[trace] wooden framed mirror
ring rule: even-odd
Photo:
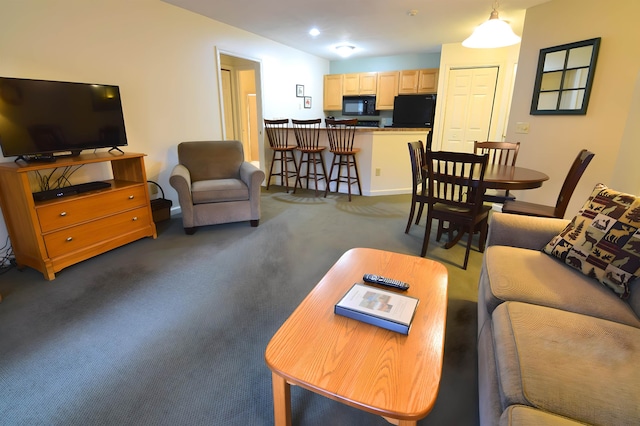
[[[586,114],[601,38],[595,38],[578,42],[547,48],[540,50],[539,60],[530,113],[534,115],[582,115]]]

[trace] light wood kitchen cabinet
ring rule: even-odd
[[[432,69],[425,69],[419,70],[419,74],[418,87],[417,93],[420,94],[436,93],[438,84],[439,68],[434,68]]]
[[[398,94],[419,94],[436,93],[437,89],[438,69],[434,68],[432,69],[408,70],[400,71]]]
[[[151,209],[143,158],[144,154],[127,153],[118,155],[109,153],[96,153],[70,157],[58,158],[55,163],[29,163],[13,162],[0,164],[0,204],[19,269],[28,266],[41,272],[47,280],[53,280],[56,273],[66,267],[144,237],[157,237]],[[34,200],[28,174],[33,173],[46,173],[48,169],[61,168],[73,168],[106,162],[110,163],[113,176],[110,188],[41,201]]]
[[[376,110],[393,110],[395,96],[398,95],[398,85],[400,72],[396,71],[392,71],[390,72],[382,72],[378,73],[377,83],[376,106]]]
[[[356,73],[344,74],[343,79],[343,95],[346,96],[369,95],[375,95],[376,91],[377,73],[373,72],[374,73]]]
[[[378,72],[369,72],[367,73],[360,73],[359,90],[359,95],[376,95],[377,91],[377,80]]]
[[[324,75],[323,108],[326,111],[337,111],[342,110],[343,84],[343,74]]]

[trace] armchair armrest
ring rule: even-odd
[[[565,219],[549,218],[537,217],[494,212],[491,217],[489,227],[487,246],[497,245],[517,247],[535,250],[541,250],[553,237],[561,232],[570,221]]]
[[[251,193],[257,189],[259,190],[260,186],[265,178],[265,173],[261,170],[252,164],[248,162],[243,162],[240,167],[240,179],[248,186]]]
[[[184,165],[178,164],[173,169],[169,181],[170,185],[175,189],[178,195],[178,199],[184,222],[186,223],[185,227],[193,227],[193,202],[191,190],[191,178],[189,170]]]

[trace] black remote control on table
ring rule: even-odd
[[[373,274],[364,274],[363,279],[366,282],[377,284],[405,291],[409,288],[409,284],[401,281],[392,279],[377,275]]]

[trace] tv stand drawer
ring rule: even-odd
[[[117,235],[129,233],[148,226],[150,219],[148,208],[143,207],[100,219],[80,225],[68,228],[45,235],[44,240],[49,257],[54,258],[57,256],[67,255],[71,252],[81,250],[91,245],[101,243]]]
[[[52,204],[36,207],[40,224],[41,230],[44,233],[92,220],[137,207],[144,206],[146,202],[145,189],[142,184],[125,188],[106,191],[79,197],[73,196],[67,199],[58,200]]]

